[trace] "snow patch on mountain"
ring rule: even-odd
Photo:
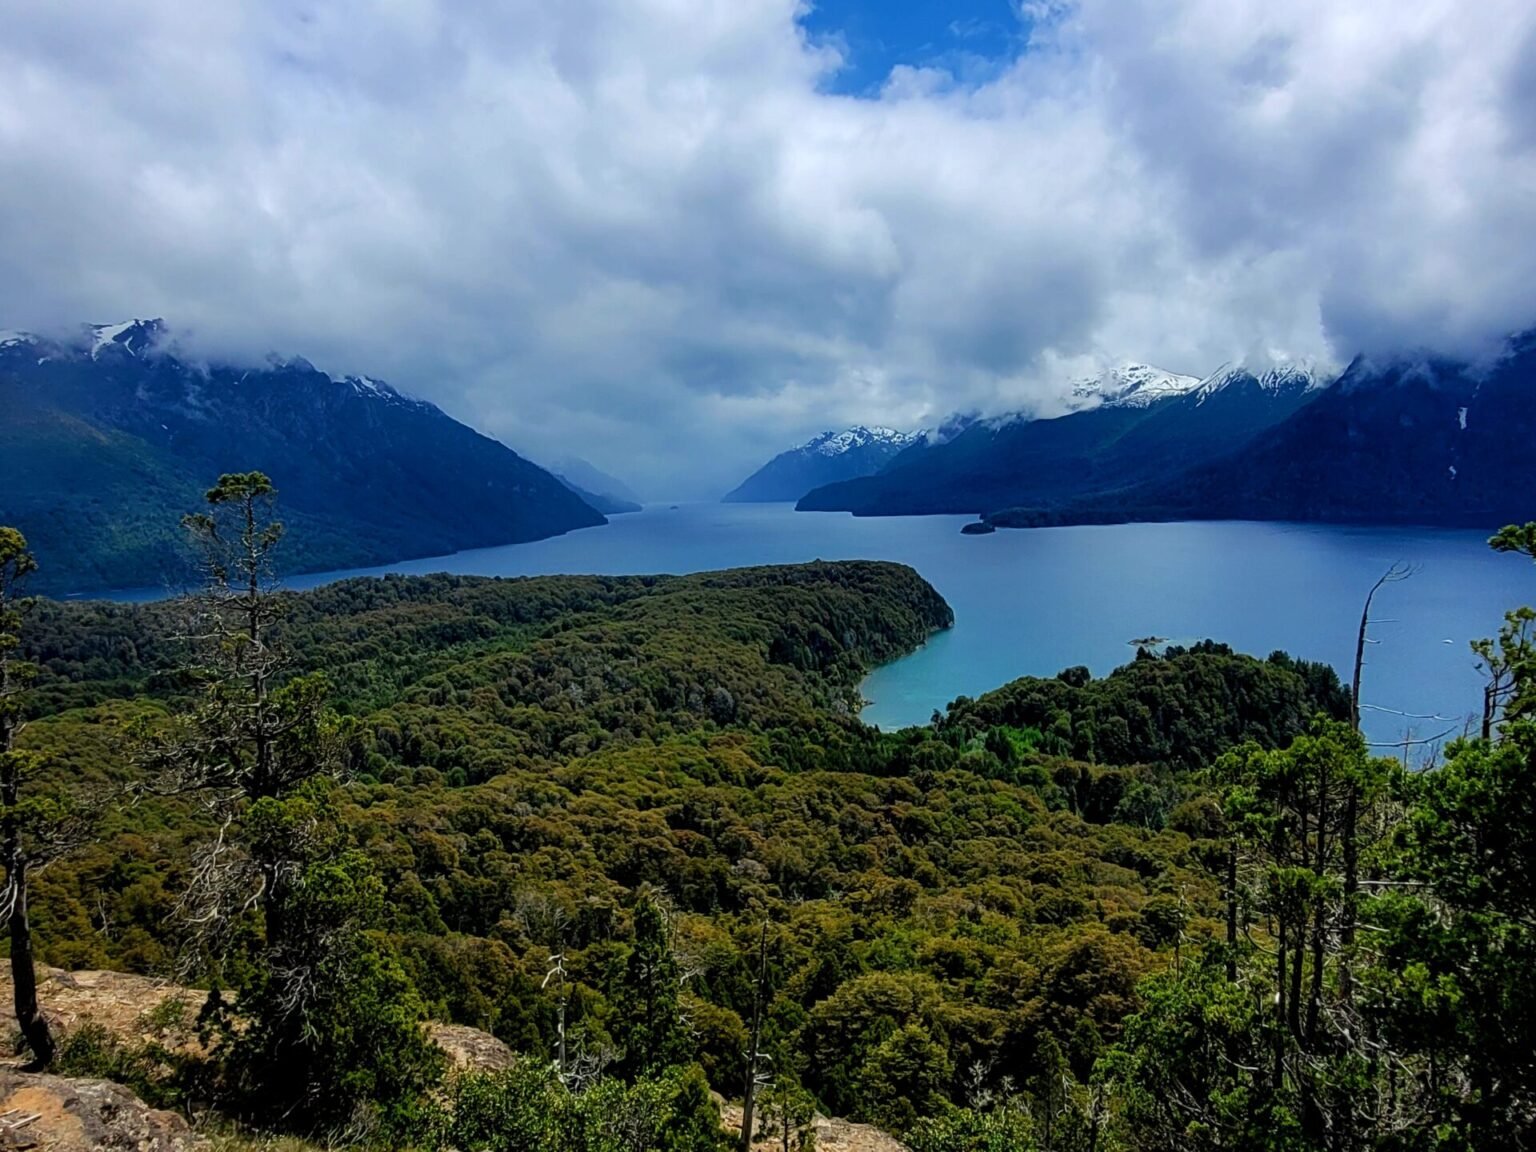
[[[136,325],[136,320],[104,325],[90,325],[94,343],[89,353],[94,360],[105,346],[118,342],[119,338]]]
[[[420,407],[433,407],[429,403],[399,389],[382,380],[363,375],[351,375],[339,376],[329,375],[332,382],[349,388],[358,395],[367,398],[408,404]],[[298,364],[312,368],[307,361],[289,361],[288,364]]]

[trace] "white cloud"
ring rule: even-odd
[[[1192,0],[1039,5],[1032,51],[982,82],[935,68],[898,70],[874,101],[828,93],[837,51],[798,33],[796,0],[598,0],[470,6],[435,0],[360,3],[10,0],[0,52],[0,324],[25,328],[160,313],[221,356],[299,351],[324,367],[386,377],[535,455],[580,454],[656,493],[724,491],[761,458],[821,428],[852,421],[912,425],[951,409],[1050,402],[1068,365],[1132,357],[1194,374],[1258,347],[1317,357],[1412,343],[1469,351],[1536,318],[1536,105],[1531,101],[1536,17],[1527,4]]]

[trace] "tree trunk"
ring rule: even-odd
[[[743,1097],[743,1114],[740,1147],[743,1152],[751,1152],[758,1055],[761,1030],[761,1021],[766,990],[766,945],[767,923],[762,926],[760,941],[759,973],[754,995],[754,1007],[749,1036]],[[785,1124],[787,1133],[788,1111],[786,1107]]]
[[[1359,782],[1356,778],[1349,783],[1345,807],[1342,845],[1343,867],[1340,938],[1339,993],[1344,1004],[1352,1004],[1352,953],[1356,932],[1356,907],[1359,884],[1358,839],[1359,807]]]
[[[1306,942],[1306,917],[1303,910],[1297,917],[1293,932],[1287,933],[1291,940],[1293,952],[1289,970],[1290,986],[1288,993],[1288,1025],[1292,1036],[1299,1044],[1302,1038],[1301,1021],[1301,1002],[1303,982],[1303,960]],[[1304,870],[1309,868],[1308,843],[1309,827],[1308,814],[1304,802],[1300,809],[1298,839],[1301,848],[1300,867]],[[1288,900],[1295,900],[1296,892],[1288,893]],[[1288,906],[1286,914],[1292,912]]]
[[[1235,983],[1237,978],[1238,899],[1237,892],[1238,852],[1236,838],[1230,842],[1228,851],[1225,883],[1226,891],[1226,941],[1227,945],[1226,976],[1229,983]]]
[[[1322,883],[1328,864],[1328,812],[1329,774],[1325,762],[1320,771],[1318,789],[1318,805],[1316,823],[1317,835],[1313,861],[1313,873],[1319,882],[1313,896],[1314,902],[1311,947],[1311,959],[1312,965],[1306,1021],[1306,1036],[1309,1047],[1317,1044],[1323,986],[1323,971],[1325,955],[1326,903],[1322,898]]]
[[[25,863],[18,859],[19,845],[8,858],[12,872],[11,879],[16,901],[9,920],[10,960],[16,1017],[23,1039],[34,1057],[27,1070],[40,1071],[51,1065],[55,1052],[55,1047],[49,1026],[39,1007],[27,902],[27,880]]]
[[[1283,1063],[1286,1033],[1287,1009],[1286,1001],[1287,981],[1288,943],[1286,929],[1286,920],[1283,911],[1277,918],[1277,961],[1275,1045],[1272,1089],[1277,1093],[1283,1089]]]

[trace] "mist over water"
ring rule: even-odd
[[[965,517],[856,518],[840,513],[795,513],[790,505],[655,505],[599,527],[540,542],[289,579],[287,586],[300,589],[355,575],[444,572],[485,575],[683,573],[752,565],[840,559],[888,559],[912,565],[943,594],[955,611],[956,625],[919,651],[875,671],[864,683],[865,719],[886,728],[923,723],[958,695],[976,695],[1023,675],[1048,676],[1078,663],[1101,675],[1134,657],[1133,641],[1151,636],[1182,644],[1209,637],[1261,657],[1277,649],[1333,664],[1347,678],[1362,601],[1373,582],[1394,562],[1417,565],[1416,575],[1379,593],[1362,695],[1366,728],[1373,742],[1397,742],[1408,728],[1419,739],[1456,727],[1480,708],[1481,684],[1467,642],[1495,633],[1506,608],[1536,600],[1536,569],[1521,558],[1493,554],[1482,532],[1231,522],[1071,527],[960,536]],[[149,599],[158,593],[122,593],[124,599]]]

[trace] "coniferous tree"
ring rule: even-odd
[[[283,536],[283,524],[269,518],[276,491],[265,474],[225,474],[206,495],[208,510],[183,519],[201,555],[205,585],[184,599],[184,639],[190,652],[186,672],[195,690],[194,705],[165,724],[143,721],[136,728],[136,756],[150,791],[195,797],[227,831],[251,804],[288,797],[311,778],[339,774],[345,758],[347,726],[326,707],[327,685],[322,673],[296,676],[278,633],[284,607],[276,591],[272,552]],[[284,947],[284,899],[298,872],[295,860],[271,853],[275,847],[220,833],[201,852],[185,907],[200,953],[217,956],[228,943],[245,908],[260,908],[266,951],[273,956]]]
[[[262,939],[259,957],[245,978],[241,1001],[253,1022],[231,1033],[229,1062],[243,1105],[267,1116],[304,1116],[304,1124],[347,1122],[360,1104],[388,1112],[408,1105],[436,1073],[438,1062],[418,1023],[423,1010],[391,951],[369,933],[379,919],[383,899],[366,856],[354,850],[329,796],[352,745],[352,727],[327,706],[328,686],[323,674],[296,675],[279,631],[285,606],[276,591],[272,553],[284,534],[282,524],[269,518],[276,491],[265,474],[226,474],[206,495],[209,510],[183,519],[201,553],[206,585],[185,600],[194,706],[163,724],[145,720],[137,727],[138,757],[153,791],[198,797],[220,823],[220,833],[200,851],[184,907],[198,959],[219,963],[251,909],[259,912]]]
[[[618,1034],[624,1048],[623,1069],[632,1076],[653,1075],[687,1058],[686,1041],[680,1009],[681,974],[672,946],[672,931],[667,912],[655,895],[646,892],[635,906],[633,941],[625,966],[618,999],[619,1021]]]

